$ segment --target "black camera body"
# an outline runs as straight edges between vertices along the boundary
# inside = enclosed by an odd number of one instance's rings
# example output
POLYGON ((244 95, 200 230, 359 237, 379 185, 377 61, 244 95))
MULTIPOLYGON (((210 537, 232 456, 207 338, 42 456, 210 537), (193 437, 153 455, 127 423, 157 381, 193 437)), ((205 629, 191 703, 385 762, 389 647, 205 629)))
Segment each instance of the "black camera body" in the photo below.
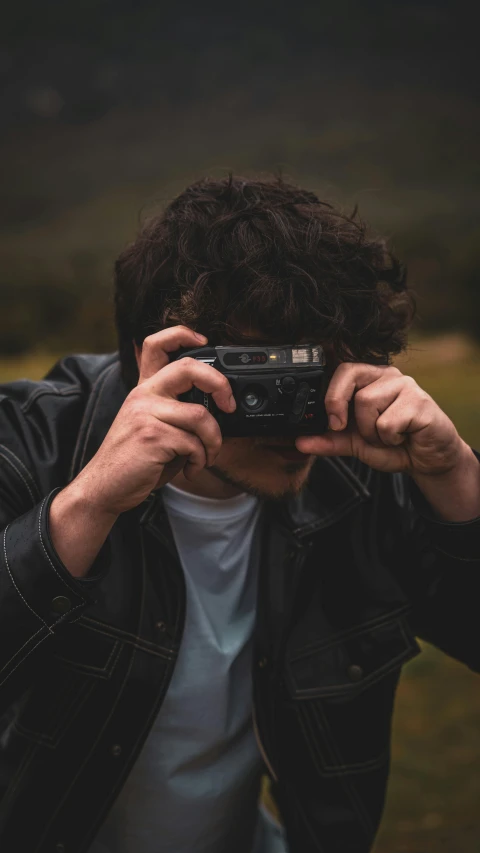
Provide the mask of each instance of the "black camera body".
POLYGON ((203 347, 182 351, 172 361, 187 356, 211 365, 225 375, 229 381, 237 405, 234 413, 226 413, 217 407, 212 397, 195 387, 188 392, 178 396, 181 401, 198 403, 206 407, 218 422, 223 436, 227 437, 275 435, 292 436, 324 433, 327 429, 328 423, 324 402, 328 382, 323 349, 318 345, 301 344, 277 346, 231 346, 203 347))

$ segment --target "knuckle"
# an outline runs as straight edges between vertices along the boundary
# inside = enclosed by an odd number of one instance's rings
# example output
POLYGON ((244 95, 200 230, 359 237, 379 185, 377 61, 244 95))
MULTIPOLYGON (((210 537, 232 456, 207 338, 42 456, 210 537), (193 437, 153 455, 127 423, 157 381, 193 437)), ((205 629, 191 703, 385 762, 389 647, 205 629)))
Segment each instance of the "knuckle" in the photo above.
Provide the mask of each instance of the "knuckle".
POLYGON ((210 442, 209 446, 212 452, 216 455, 220 450, 222 445, 222 441, 221 436, 219 437, 215 436, 215 438, 210 442))
POLYGON ((185 373, 190 373, 193 367, 199 363, 193 357, 189 356, 184 356, 186 357, 181 358, 177 363, 180 369, 185 373))
POLYGON ((141 417, 142 419, 145 417, 146 403, 144 395, 137 393, 137 394, 130 396, 128 400, 124 404, 126 408, 129 418, 136 420, 141 417))
POLYGON ((355 400, 358 405, 362 406, 370 404, 374 396, 371 391, 367 388, 358 390, 355 395, 355 400))
POLYGON ((156 341, 153 334, 146 336, 143 341, 143 347, 141 348, 145 348, 149 350, 154 347, 156 341))
POLYGON ((136 385, 129 393, 125 401, 125 404, 130 406, 132 405, 136 405, 137 401, 143 397, 145 392, 142 385, 136 385))
POLYGON ((152 443, 158 439, 158 434, 159 430, 155 423, 149 420, 144 420, 139 426, 137 433, 141 442, 144 443, 152 443))
POLYGON ((332 408, 335 408, 342 405, 342 399, 338 393, 334 392, 330 392, 332 393, 327 392, 325 399, 325 405, 332 408))
POLYGON ((396 430, 396 426, 398 422, 396 417, 386 413, 384 413, 377 419, 376 426, 377 430, 385 432, 390 432, 396 430))
POLYGON ((204 422, 208 419, 209 413, 207 409, 203 405, 199 404, 191 404, 191 414, 194 420, 198 422, 204 422))

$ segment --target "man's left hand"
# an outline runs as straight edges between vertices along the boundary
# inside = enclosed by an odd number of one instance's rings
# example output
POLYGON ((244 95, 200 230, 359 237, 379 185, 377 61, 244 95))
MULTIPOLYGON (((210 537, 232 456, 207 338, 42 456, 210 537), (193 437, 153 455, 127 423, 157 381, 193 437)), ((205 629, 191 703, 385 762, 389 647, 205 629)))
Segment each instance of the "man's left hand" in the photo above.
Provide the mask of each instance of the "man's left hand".
POLYGON ((342 363, 336 369, 329 384, 325 400, 330 429, 325 434, 317 436, 301 436, 296 439, 296 446, 301 452, 322 456, 355 456, 374 469, 389 472, 405 472, 411 475, 447 474, 455 468, 459 460, 464 458, 466 445, 459 435, 453 423, 429 395, 409 376, 404 375, 395 366, 380 366, 361 363, 342 363))

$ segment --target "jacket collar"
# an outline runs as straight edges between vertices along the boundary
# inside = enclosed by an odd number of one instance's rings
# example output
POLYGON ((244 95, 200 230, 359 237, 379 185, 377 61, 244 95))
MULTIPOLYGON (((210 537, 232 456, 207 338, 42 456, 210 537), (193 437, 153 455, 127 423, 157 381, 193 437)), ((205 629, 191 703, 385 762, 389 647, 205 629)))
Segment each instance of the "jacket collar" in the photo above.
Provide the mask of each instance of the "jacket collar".
MULTIPOLYGON (((272 512, 294 537, 302 538, 330 525, 339 520, 355 506, 370 497, 368 487, 373 471, 355 458, 319 457, 314 464, 307 484, 298 496, 269 502, 272 512)), ((71 481, 97 452, 128 393, 121 376, 119 359, 116 351, 106 362, 92 387, 79 430, 69 478, 71 481)), ((150 523, 158 523, 165 512, 160 490, 143 501, 146 510, 153 496, 157 497, 154 516, 149 512, 150 523)))

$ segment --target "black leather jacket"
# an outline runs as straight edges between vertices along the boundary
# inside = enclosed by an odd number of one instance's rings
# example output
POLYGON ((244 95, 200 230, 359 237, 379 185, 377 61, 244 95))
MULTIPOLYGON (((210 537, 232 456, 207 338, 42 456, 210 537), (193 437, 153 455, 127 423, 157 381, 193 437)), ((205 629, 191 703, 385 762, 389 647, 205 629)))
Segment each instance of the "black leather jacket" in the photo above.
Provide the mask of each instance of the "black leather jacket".
MULTIPOLYGON (((0 848, 3 853, 86 853, 140 751, 168 687, 181 640, 185 609, 185 583, 162 502, 161 490, 119 517, 86 578, 74 580, 56 554, 48 531, 49 506, 56 493, 73 479, 97 451, 127 393, 120 376, 117 353, 102 355, 70 355, 59 361, 42 381, 19 380, 0 386, 0 848)), ((395 690, 402 664, 420 652, 415 636, 424 637, 479 672, 480 666, 480 518, 466 523, 441 523, 408 476, 377 473, 354 459, 324 459, 316 462, 300 498, 263 503, 262 548, 254 662, 254 714, 257 733, 286 828, 290 849, 296 853, 363 853, 371 847, 381 816, 389 765, 390 723, 395 690)))

